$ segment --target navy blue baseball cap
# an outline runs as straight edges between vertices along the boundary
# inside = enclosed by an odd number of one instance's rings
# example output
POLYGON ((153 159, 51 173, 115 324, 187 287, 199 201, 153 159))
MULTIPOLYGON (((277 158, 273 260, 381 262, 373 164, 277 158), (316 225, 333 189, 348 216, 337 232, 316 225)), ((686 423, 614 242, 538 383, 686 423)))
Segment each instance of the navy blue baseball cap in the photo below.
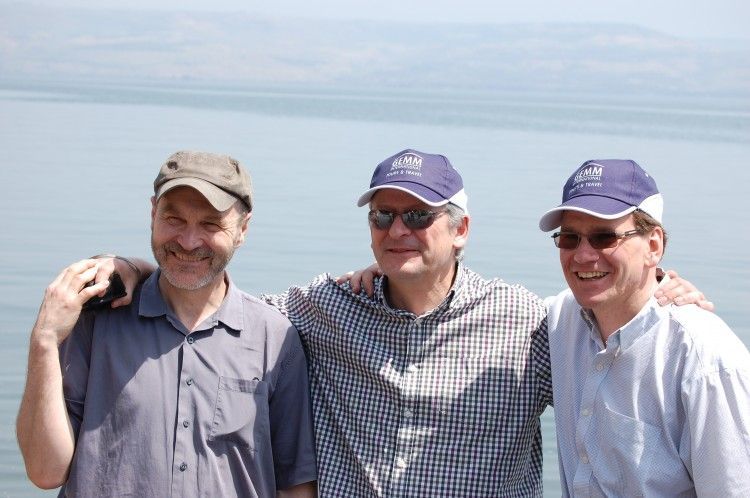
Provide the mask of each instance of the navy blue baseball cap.
POLYGON ((655 180, 633 160, 606 159, 585 161, 568 179, 563 189, 561 204, 545 213, 539 221, 539 228, 543 231, 550 231, 560 226, 563 212, 568 210, 581 212, 602 219, 617 219, 636 210, 643 211, 661 224, 663 211, 663 196, 659 193, 655 180))
POLYGON ((406 149, 382 161, 376 168, 372 177, 369 189, 360 196, 357 205, 361 207, 368 203, 374 194, 379 190, 389 188, 403 191, 417 198, 428 205, 437 207, 450 203, 454 204, 468 214, 467 204, 469 200, 464 190, 462 178, 446 157, 442 155, 425 153, 411 149, 406 149))

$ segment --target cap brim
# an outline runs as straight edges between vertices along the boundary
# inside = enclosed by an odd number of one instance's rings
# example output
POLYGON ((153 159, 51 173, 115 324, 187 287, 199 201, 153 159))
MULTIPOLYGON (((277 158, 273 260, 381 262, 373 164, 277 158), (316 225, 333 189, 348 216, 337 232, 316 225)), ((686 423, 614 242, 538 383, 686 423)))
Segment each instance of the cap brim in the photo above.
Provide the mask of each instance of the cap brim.
POLYGON ((541 218, 539 222, 539 228, 543 231, 547 232, 561 226, 562 216, 564 211, 577 211, 601 219, 616 219, 626 215, 636 210, 636 207, 615 199, 599 196, 580 196, 569 200, 561 205, 546 212, 541 218))
POLYGON ((203 195, 210 204, 218 211, 222 212, 230 209, 235 202, 241 200, 207 181, 197 178, 189 177, 191 178, 179 178, 168 181, 161 185, 155 195, 157 200, 166 193, 175 188, 184 186, 193 188, 203 195))
POLYGON ((430 189, 421 185, 410 182, 395 182, 371 188, 361 195, 356 206, 361 207, 368 203, 377 191, 384 189, 393 189, 402 191, 411 195, 428 205, 436 207, 446 205, 449 201, 430 189))

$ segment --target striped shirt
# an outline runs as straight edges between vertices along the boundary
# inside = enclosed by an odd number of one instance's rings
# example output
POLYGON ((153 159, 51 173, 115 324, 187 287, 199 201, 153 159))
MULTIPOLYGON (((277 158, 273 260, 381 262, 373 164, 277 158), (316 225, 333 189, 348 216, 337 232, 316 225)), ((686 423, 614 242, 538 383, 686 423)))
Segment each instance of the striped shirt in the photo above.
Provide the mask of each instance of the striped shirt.
POLYGON ((377 279, 375 296, 353 295, 348 285, 339 285, 326 273, 304 287, 293 287, 281 295, 264 297, 287 315, 298 330, 308 354, 318 457, 320 495, 342 497, 427 497, 542 496, 542 452, 539 416, 552 401, 550 364, 544 305, 536 296, 520 286, 511 286, 499 280, 486 280, 459 264, 452 290, 437 308, 420 316, 390 307, 384 296, 384 278, 377 279))

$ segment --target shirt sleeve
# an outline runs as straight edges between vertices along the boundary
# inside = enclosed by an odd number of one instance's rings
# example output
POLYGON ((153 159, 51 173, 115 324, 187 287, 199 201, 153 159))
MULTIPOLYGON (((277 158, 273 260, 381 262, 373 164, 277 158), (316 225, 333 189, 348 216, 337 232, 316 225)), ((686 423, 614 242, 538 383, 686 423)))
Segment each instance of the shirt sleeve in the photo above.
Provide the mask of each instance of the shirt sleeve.
POLYGON ((540 324, 534 335, 532 342, 532 353, 536 370, 536 378, 539 385, 540 404, 544 407, 553 405, 553 395, 551 371, 550 350, 547 325, 547 318, 545 317, 540 324))
POLYGON ((735 335, 735 345, 723 348, 722 356, 726 358, 737 358, 732 365, 708 366, 704 362, 700 374, 688 379, 683 385, 682 399, 687 414, 680 449, 681 456, 693 478, 698 496, 750 496, 750 354, 735 335))
POLYGON ((67 410, 74 433, 77 440, 83 417, 89 373, 93 326, 94 312, 85 312, 81 315, 72 332, 60 346, 60 359, 63 381, 63 393, 67 410))
POLYGON ((296 327, 302 339, 306 344, 307 337, 314 331, 321 318, 321 310, 316 303, 324 303, 330 301, 327 295, 331 290, 332 280, 328 274, 321 274, 306 286, 293 286, 283 293, 274 295, 262 294, 261 299, 281 312, 296 327))
POLYGON ((283 489, 299 484, 316 480, 316 465, 312 418, 306 357, 304 353, 296 330, 291 326, 285 340, 284 352, 279 358, 280 372, 269 405, 272 444, 277 488, 283 489))

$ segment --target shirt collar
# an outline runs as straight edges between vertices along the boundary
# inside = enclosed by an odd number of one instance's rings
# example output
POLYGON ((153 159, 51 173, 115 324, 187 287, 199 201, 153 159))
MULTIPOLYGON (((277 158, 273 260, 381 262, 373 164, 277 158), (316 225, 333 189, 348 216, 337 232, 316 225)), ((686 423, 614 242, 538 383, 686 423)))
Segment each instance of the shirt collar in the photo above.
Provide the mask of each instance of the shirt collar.
MULTIPOLYGON (((462 297, 466 295, 465 289, 467 280, 466 274, 468 270, 465 267, 461 262, 456 262, 456 271, 454 281, 451 288, 442 302, 437 307, 422 316, 426 316, 455 309, 458 305, 462 297)), ((392 308, 388 302, 385 295, 385 289, 387 281, 387 276, 381 276, 375 280, 375 288, 374 297, 379 304, 394 314, 401 315, 414 315, 406 310, 392 308)))
MULTIPOLYGON (((227 272, 224 274, 228 284, 227 294, 219 308, 201 324, 200 329, 214 327, 219 323, 239 333, 244 329, 244 302, 241 291, 235 286, 227 272)), ((161 316, 175 316, 161 294, 158 283, 161 271, 157 269, 142 285, 139 300, 139 315, 144 317, 153 318, 161 316)))
MULTIPOLYGON (((607 348, 618 346, 624 351, 634 344, 639 338, 652 328, 655 323, 660 319, 658 312, 660 306, 652 295, 647 302, 635 317, 608 337, 607 348)), ((603 348, 604 344, 601 338, 601 334, 592 311, 588 309, 581 308, 580 312, 581 316, 588 327, 591 339, 603 348)))

